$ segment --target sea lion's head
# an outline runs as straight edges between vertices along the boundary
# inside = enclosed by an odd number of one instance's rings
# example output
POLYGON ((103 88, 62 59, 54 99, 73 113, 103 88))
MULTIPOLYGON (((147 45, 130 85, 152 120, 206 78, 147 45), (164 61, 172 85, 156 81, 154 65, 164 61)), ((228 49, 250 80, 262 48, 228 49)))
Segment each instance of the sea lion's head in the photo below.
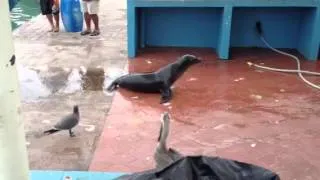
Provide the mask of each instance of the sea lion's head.
POLYGON ((182 59, 184 63, 191 65, 196 64, 201 62, 201 59, 193 55, 187 54, 185 55, 184 55, 180 58, 182 59))

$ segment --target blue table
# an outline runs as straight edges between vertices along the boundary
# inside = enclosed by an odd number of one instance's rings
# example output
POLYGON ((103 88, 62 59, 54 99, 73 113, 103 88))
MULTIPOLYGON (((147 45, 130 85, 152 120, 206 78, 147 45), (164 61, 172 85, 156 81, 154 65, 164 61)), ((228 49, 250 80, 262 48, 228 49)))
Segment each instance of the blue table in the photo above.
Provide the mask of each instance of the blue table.
POLYGON ((282 48, 297 49, 307 60, 317 60, 318 56, 320 40, 320 0, 214 0, 127 0, 128 56, 132 58, 136 57, 138 50, 149 46, 158 47, 198 47, 211 48, 216 51, 220 59, 230 59, 230 48, 235 47, 265 47, 260 40, 255 28, 255 23, 259 20, 262 24, 264 33, 267 40, 274 48, 282 48))

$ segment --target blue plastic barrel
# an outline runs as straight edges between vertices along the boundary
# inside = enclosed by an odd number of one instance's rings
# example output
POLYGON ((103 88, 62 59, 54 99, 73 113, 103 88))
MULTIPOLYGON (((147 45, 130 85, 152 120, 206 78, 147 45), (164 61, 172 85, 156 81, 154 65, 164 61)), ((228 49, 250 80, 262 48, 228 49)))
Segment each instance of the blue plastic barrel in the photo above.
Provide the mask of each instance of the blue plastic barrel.
POLYGON ((60 8, 62 21, 66 31, 69 32, 78 32, 82 31, 83 27, 83 16, 80 3, 80 0, 61 0, 60 3, 60 8))
POLYGON ((8 0, 9 4, 9 7, 10 11, 13 9, 18 2, 18 0, 8 0))

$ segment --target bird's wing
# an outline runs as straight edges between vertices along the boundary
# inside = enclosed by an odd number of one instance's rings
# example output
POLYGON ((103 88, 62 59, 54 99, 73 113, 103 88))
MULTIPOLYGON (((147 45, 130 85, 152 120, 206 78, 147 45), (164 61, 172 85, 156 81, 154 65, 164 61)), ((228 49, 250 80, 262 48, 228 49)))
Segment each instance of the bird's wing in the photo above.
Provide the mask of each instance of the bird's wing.
POLYGON ((64 130, 73 128, 74 126, 78 124, 78 117, 76 115, 72 114, 71 114, 69 115, 68 115, 62 118, 54 127, 55 128, 60 130, 64 130))
POLYGON ((162 169, 167 166, 171 164, 173 162, 175 162, 167 155, 158 155, 158 157, 157 155, 155 159, 156 163, 156 168, 158 169, 162 169))

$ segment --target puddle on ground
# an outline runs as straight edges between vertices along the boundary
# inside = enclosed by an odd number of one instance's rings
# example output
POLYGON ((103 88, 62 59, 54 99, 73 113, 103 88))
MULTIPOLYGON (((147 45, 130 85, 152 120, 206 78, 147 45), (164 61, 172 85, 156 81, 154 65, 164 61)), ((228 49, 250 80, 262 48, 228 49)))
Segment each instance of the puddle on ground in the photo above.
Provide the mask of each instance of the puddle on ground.
POLYGON ((106 78, 105 79, 104 69, 100 67, 95 67, 97 68, 88 68, 85 73, 82 77, 82 86, 84 90, 98 91, 102 91, 104 87, 104 82, 106 78))
POLYGON ((20 83, 20 87, 21 95, 23 99, 37 99, 37 98, 49 96, 51 93, 50 91, 42 82, 37 71, 24 68, 21 65, 17 65, 18 75, 20 83))
POLYGON ((106 92, 106 88, 111 82, 111 81, 125 73, 122 69, 116 68, 108 68, 106 72, 103 68, 99 66, 86 68, 82 66, 78 68, 69 69, 71 68, 49 67, 44 68, 42 67, 37 69, 25 67, 21 65, 17 65, 18 74, 20 85, 22 99, 25 101, 30 101, 36 100, 47 97, 54 94, 70 94, 81 91, 103 91, 107 96, 112 95, 106 92))
POLYGON ((66 82, 65 86, 61 87, 58 92, 61 94, 69 94, 77 92, 82 90, 82 86, 81 85, 82 83, 80 71, 79 69, 71 69, 69 74, 65 82, 66 82))

